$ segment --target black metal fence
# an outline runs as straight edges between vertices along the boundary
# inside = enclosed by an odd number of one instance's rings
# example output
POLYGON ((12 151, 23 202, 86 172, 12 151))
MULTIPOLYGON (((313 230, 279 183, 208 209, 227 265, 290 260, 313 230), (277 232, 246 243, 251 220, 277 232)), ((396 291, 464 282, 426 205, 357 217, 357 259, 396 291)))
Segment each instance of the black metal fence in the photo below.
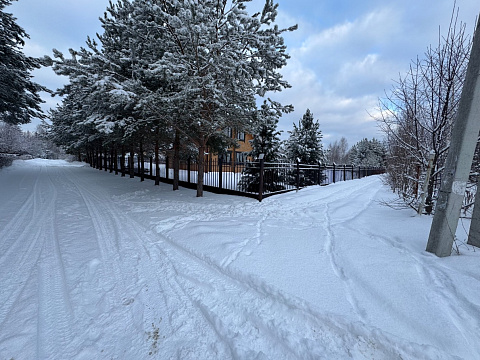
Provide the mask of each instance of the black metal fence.
MULTIPOLYGON (((267 163, 262 160, 254 162, 224 162, 220 159, 215 161, 206 161, 204 165, 204 190, 218 193, 222 193, 252 197, 261 200, 266 197, 272 195, 300 189, 312 185, 327 185, 336 182, 357 179, 372 175, 385 173, 383 168, 361 167, 356 167, 349 165, 326 165, 318 164, 314 165, 285 163, 267 163)), ((157 167, 151 157, 142 162, 140 158, 127 156, 122 160, 121 156, 115 157, 97 158, 91 165, 99 169, 133 177, 137 176, 143 179, 157 179, 157 167)), ((195 160, 180 161, 179 168, 179 185, 184 187, 195 188, 198 180, 198 165, 195 160)), ((167 183, 173 183, 174 174, 173 165, 169 158, 164 158, 158 166, 158 180, 167 183)))

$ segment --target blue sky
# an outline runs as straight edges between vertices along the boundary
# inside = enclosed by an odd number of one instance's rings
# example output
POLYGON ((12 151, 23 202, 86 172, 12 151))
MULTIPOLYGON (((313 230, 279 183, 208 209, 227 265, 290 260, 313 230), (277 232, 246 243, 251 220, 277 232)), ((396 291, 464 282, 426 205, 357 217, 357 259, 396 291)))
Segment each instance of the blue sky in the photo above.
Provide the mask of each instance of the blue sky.
MULTIPOLYGON (((298 121, 309 107, 320 123, 325 145, 346 136, 350 147, 363 138, 382 137, 371 114, 375 114, 378 101, 408 67, 411 60, 422 55, 428 46, 438 43, 439 25, 442 30, 447 30, 454 4, 453 0, 294 0, 279 0, 279 15, 277 21, 280 26, 300 25, 298 31, 284 35, 291 59, 282 72, 293 88, 268 96, 285 104, 293 104, 296 110, 292 113, 282 117, 278 128, 284 131, 284 138, 288 136, 286 132, 292 128, 292 123, 298 121)), ((102 16, 108 4, 108 0, 19 0, 5 10, 17 17, 19 24, 31 35, 24 50, 28 55, 35 56, 52 55, 53 47, 67 54, 69 48, 77 49, 85 44, 87 35, 94 37, 101 29, 98 18, 102 16)), ((459 8, 459 20, 464 22, 468 33, 472 34, 480 5, 477 0, 456 0, 459 8)), ((64 81, 47 69, 35 72, 35 80, 50 88, 60 87, 64 81)), ((258 10, 263 5, 263 0, 253 0, 246 9, 258 10)), ((43 108, 54 107, 57 100, 46 97, 47 102, 43 108)), ((36 123, 25 127, 30 130, 35 128, 36 123)))

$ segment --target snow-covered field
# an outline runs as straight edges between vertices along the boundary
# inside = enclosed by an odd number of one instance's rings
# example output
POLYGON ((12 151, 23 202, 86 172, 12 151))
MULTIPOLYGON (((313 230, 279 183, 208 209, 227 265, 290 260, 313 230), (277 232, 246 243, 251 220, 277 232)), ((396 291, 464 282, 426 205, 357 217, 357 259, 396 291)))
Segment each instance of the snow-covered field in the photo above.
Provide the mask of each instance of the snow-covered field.
MULTIPOLYGON (((415 216, 411 210, 394 210, 378 203, 394 199, 378 176, 307 189, 268 198, 261 203, 251 199, 206 193, 204 198, 196 198, 194 190, 182 189, 174 193, 169 185, 153 186, 153 182, 115 176, 73 162, 30 160, 15 162, 12 167, 0 170, 0 359, 344 359, 480 359, 480 251, 461 246, 461 254, 442 259, 424 252, 432 218, 415 216)), ((466 237, 464 230, 460 229, 459 238, 466 237)))

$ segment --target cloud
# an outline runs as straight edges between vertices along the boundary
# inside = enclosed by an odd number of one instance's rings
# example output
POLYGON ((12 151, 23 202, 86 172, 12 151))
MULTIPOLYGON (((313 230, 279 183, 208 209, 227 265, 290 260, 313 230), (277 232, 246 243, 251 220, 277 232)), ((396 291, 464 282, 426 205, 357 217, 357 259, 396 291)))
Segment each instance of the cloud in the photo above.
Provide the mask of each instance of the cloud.
MULTIPOLYGON (((293 87, 273 97, 284 103, 292 103, 295 107, 295 112, 284 116, 279 125, 284 129, 291 129, 291 123, 299 120, 308 107, 320 121, 326 144, 345 136, 351 145, 363 138, 382 137, 375 121, 369 114, 375 114, 379 98, 384 97, 401 74, 405 73, 412 59, 423 56, 425 49, 431 44, 435 45, 438 40, 439 24, 443 32, 447 30, 453 5, 447 0, 419 2, 415 0, 408 0, 401 2, 369 0, 360 5, 353 3, 346 17, 327 26, 311 18, 281 13, 280 19, 299 24, 299 30, 293 34, 286 34, 285 38, 291 58, 286 68, 282 69, 282 73, 293 87)), ((470 9, 475 1, 469 0, 458 0, 457 5, 470 9)), ((461 9, 459 19, 468 23, 473 21, 461 9)))
POLYGON ((392 8, 384 7, 364 14, 351 21, 345 21, 314 33, 310 32, 314 26, 300 19, 299 28, 309 29, 303 41, 290 45, 291 35, 285 36, 291 58, 282 73, 293 87, 273 96, 283 103, 292 103, 295 107, 295 112, 284 116, 279 127, 290 131, 292 122, 297 122, 308 108, 312 111, 316 119, 320 121, 325 143, 332 142, 345 136, 351 145, 364 138, 381 137, 375 121, 369 114, 373 112, 384 89, 389 87, 392 79, 398 70, 396 64, 382 55, 384 48, 389 46, 389 40, 401 31, 398 19, 391 20, 395 12, 392 8))

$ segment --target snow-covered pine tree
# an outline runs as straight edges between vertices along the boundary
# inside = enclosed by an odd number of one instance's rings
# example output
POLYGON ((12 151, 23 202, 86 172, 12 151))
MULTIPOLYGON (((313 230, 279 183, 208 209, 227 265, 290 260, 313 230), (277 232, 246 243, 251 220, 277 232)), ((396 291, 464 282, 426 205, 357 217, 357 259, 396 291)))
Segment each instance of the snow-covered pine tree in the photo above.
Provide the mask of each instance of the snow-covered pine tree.
POLYGON ((255 95, 263 96, 268 91, 279 91, 289 85, 277 71, 286 64, 288 57, 281 33, 297 28, 280 29, 274 24, 277 13, 277 7, 271 0, 267 0, 262 13, 251 16, 246 12, 245 1, 205 1, 193 3, 189 1, 163 0, 159 6, 154 6, 155 18, 164 21, 158 30, 168 34, 162 44, 165 51, 161 59, 149 68, 164 79, 169 86, 155 92, 155 97, 160 104, 161 112, 165 111, 165 103, 180 113, 173 125, 193 142, 198 150, 198 173, 197 196, 203 196, 204 155, 210 138, 214 136, 220 139, 224 137, 223 132, 228 127, 243 131, 251 130, 252 113, 256 110, 255 95))
POLYGON ((288 158, 293 162, 297 162, 297 158, 301 164, 315 164, 325 161, 324 150, 323 151, 322 138, 323 137, 318 120, 314 120, 314 116, 308 108, 300 121, 299 120, 298 127, 294 122, 292 131, 289 131, 290 136, 286 143, 287 153, 288 158))
POLYGON ((45 118, 45 114, 41 111, 40 104, 43 102, 39 95, 39 91, 48 91, 44 88, 31 80, 33 70, 41 67, 41 60, 26 56, 21 50, 25 43, 24 39, 29 37, 25 30, 16 23, 16 18, 11 14, 4 11, 6 7, 12 3, 12 0, 0 0, 0 100, 0 120, 12 124, 25 124, 30 122, 32 117, 45 118))
MULTIPOLYGON (((142 7, 138 6, 139 2, 132 3, 127 0, 120 0, 116 4, 110 3, 101 21, 104 32, 97 35, 98 41, 87 38, 87 47, 79 50, 70 50, 73 58, 65 59, 59 51, 54 52, 53 68, 58 75, 70 76, 70 83, 58 93, 64 95, 69 94, 69 107, 78 108, 76 115, 78 125, 90 127, 99 134, 89 136, 90 143, 75 142, 89 148, 107 146, 113 151, 135 151, 138 143, 156 143, 156 163, 158 169, 158 150, 163 142, 172 143, 171 137, 165 136, 173 132, 167 130, 165 123, 158 120, 158 115, 154 114, 142 103, 146 97, 146 88, 156 87, 155 83, 146 71, 149 64, 157 61, 162 51, 157 51, 152 47, 159 44, 151 38, 145 39, 147 31, 143 29, 141 20, 145 18, 142 7)), ((58 123, 62 118, 68 125, 70 121, 56 112, 56 123, 52 130, 64 128, 58 123)))
MULTIPOLYGON (((84 97, 83 109, 84 123, 93 125, 96 131, 101 132, 110 139, 120 129, 124 139, 130 134, 154 134, 157 139, 167 133, 181 134, 197 147, 199 167, 197 196, 202 196, 203 188, 204 154, 211 137, 222 138, 223 130, 228 127, 247 132, 252 124, 252 113, 256 110, 255 95, 263 96, 267 91, 277 91, 290 86, 277 71, 285 65, 288 58, 282 36, 282 32, 296 29, 279 29, 274 23, 277 13, 277 7, 271 0, 267 0, 263 12, 249 16, 243 0, 198 2, 171 0, 119 0, 115 6, 112 2, 101 22, 105 32, 99 36, 100 45, 87 40, 88 50, 71 51, 80 60, 67 63, 61 59, 54 64, 59 74, 76 77, 86 76, 94 82, 89 85, 89 93, 96 96, 84 97)), ((70 86, 65 92, 76 88, 70 86)))
POLYGON ((51 124, 47 127, 48 137, 56 144, 64 147, 68 153, 78 155, 79 152, 90 156, 94 152, 98 153, 107 135, 98 125, 95 120, 108 111, 106 109, 109 103, 105 101, 105 94, 98 90, 99 76, 93 65, 92 54, 84 49, 78 51, 70 50, 71 58, 65 58, 61 52, 54 50, 55 59, 51 61, 52 67, 56 74, 69 77, 69 83, 62 88, 57 90, 56 94, 62 96, 62 104, 52 111, 50 116, 51 124))
MULTIPOLYGON (((321 141, 323 136, 321 132, 318 120, 314 120, 314 116, 308 108, 297 126, 294 122, 292 131, 289 131, 290 136, 286 143, 287 156, 290 161, 294 163, 307 164, 313 165, 314 164, 325 163, 325 156, 322 143, 321 141)), ((318 182, 318 175, 313 171, 302 171, 300 175, 300 181, 302 186, 311 185, 318 182)))
MULTIPOLYGON (((285 109, 269 99, 269 103, 265 100, 261 107, 256 113, 257 120, 253 132, 253 140, 251 140, 252 150, 248 155, 254 159, 258 159, 260 154, 264 154, 264 159, 265 163, 274 163, 279 160, 281 143, 280 137, 281 133, 277 128, 278 123, 283 111, 290 111, 291 108, 285 109)), ((258 191, 259 182, 259 167, 255 164, 247 164, 244 170, 238 186, 242 191, 254 192, 258 191)), ((264 181, 264 191, 276 191, 284 189, 284 186, 279 184, 285 179, 281 179, 277 168, 267 169, 264 181)))
POLYGON ((251 140, 252 150, 249 154, 250 157, 257 158, 260 154, 264 154, 264 162, 274 162, 278 161, 280 155, 279 153, 281 141, 280 138, 281 132, 277 128, 279 120, 283 112, 278 108, 276 103, 268 103, 265 99, 264 102, 256 113, 257 119, 253 132, 254 138, 251 140))
POLYGON ((354 145, 349 152, 349 156, 351 164, 355 166, 370 167, 381 167, 385 166, 386 150, 384 145, 373 137, 371 141, 365 138, 354 145))
POLYGON ((22 131, 18 125, 14 125, 0 121, 0 154, 20 154, 24 153, 26 146, 23 135, 22 131))

